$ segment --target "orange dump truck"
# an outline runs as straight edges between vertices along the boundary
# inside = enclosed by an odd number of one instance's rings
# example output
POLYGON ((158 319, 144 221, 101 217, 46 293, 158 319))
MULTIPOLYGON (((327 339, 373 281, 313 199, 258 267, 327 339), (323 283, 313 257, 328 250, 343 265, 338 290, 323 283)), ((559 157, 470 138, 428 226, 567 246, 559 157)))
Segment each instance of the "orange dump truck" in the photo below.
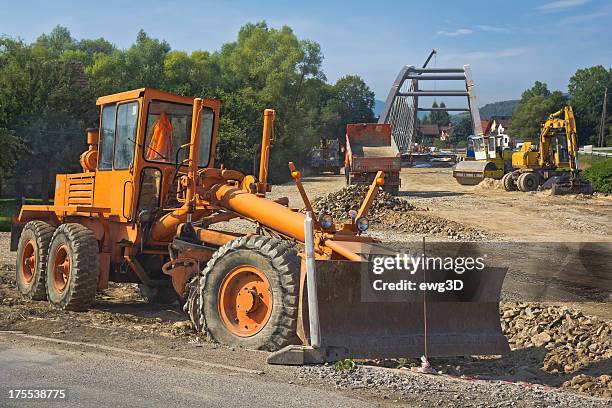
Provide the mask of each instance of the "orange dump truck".
POLYGON ((383 171, 385 175, 385 181, 384 190, 389 193, 395 195, 399 193, 400 184, 401 156, 391 143, 391 124, 362 123, 360 124, 347 124, 346 135, 345 174, 347 185, 360 184, 370 184, 378 171, 383 171))

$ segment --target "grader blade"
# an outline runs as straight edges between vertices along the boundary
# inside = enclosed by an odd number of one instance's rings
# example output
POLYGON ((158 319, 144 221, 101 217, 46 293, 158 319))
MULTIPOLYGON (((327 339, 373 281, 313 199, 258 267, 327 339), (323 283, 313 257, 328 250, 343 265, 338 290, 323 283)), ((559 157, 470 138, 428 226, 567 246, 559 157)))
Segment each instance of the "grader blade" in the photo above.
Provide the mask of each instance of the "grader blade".
POLYGON ((461 185, 478 185, 486 176, 486 172, 493 171, 497 168, 494 163, 485 161, 460 161, 455 167, 453 171, 453 176, 461 185))
MULTIPOLYGON (((476 275, 456 276, 463 281, 465 290, 460 293, 426 293, 424 302, 422 292, 377 293, 372 287, 374 279, 371 275, 368 263, 344 261, 317 261, 317 290, 319 322, 320 346, 313 355, 300 357, 297 362, 281 358, 285 348, 267 361, 272 363, 289 364, 319 363, 347 358, 370 359, 430 356, 437 357, 472 355, 497 355, 509 352, 508 342, 501 329, 499 313, 499 297, 506 270, 487 271, 476 275)), ((446 281, 445 276, 426 276, 427 282, 446 281)), ((416 274, 411 277, 403 276, 418 285, 424 280, 416 274)), ((307 300, 302 299, 302 305, 307 304, 307 300)), ((390 277, 394 282, 400 280, 390 277)), ((306 331, 309 325, 304 324, 306 331)), ((298 350, 303 353, 304 347, 298 350)))

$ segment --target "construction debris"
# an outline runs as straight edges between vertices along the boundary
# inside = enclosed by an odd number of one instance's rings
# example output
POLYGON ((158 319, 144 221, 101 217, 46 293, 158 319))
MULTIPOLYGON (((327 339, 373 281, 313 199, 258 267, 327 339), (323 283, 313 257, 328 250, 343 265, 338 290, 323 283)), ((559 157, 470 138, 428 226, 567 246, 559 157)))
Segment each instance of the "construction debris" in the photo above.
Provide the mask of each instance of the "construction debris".
POLYGON ((505 304, 502 309, 502 328, 507 336, 512 348, 543 347, 554 353, 548 355, 544 363, 544 367, 547 371, 572 372, 592 362, 612 358, 612 323, 603 320, 595 316, 585 316, 582 312, 573 310, 563 306, 551 306, 529 303, 520 303, 516 305, 505 304))
POLYGON ((429 214, 424 211, 402 212, 388 210, 376 218, 372 217, 372 220, 383 225, 387 228, 400 232, 416 234, 424 234, 435 235, 454 240, 478 241, 490 239, 494 236, 490 233, 466 226, 456 222, 429 214))
MULTIPOLYGON (((448 239, 457 240, 479 241, 492 238, 491 234, 450 220, 434 216, 417 208, 404 199, 396 197, 381 190, 376 197, 368 216, 374 224, 374 229, 378 225, 396 232, 403 232, 415 234, 425 234, 442 236, 448 239)), ((321 196, 316 197, 313 202, 314 210, 318 213, 328 213, 336 220, 349 219, 349 211, 358 209, 368 190, 368 186, 356 185, 351 185, 334 192, 321 196)))
MULTIPOLYGON (((526 302, 501 304, 500 311, 502 328, 510 343, 513 352, 504 356, 490 356, 447 358, 434 358, 430 360, 431 365, 438 373, 471 380, 493 380, 521 384, 539 384, 559 388, 567 388, 577 392, 605 398, 612 397, 612 348, 612 322, 562 306, 526 302)), ((395 375, 384 371, 370 370, 371 366, 407 369, 411 372, 421 372, 422 361, 414 359, 362 360, 356 370, 322 376, 325 371, 323 366, 318 377, 332 380, 337 385, 352 387, 383 383, 387 383, 386 379, 395 375), (368 378, 363 378, 366 373, 368 378)), ((396 382, 415 381, 413 377, 403 376, 394 380, 391 386, 396 382)), ((314 374, 314 369, 304 369, 301 374, 306 378, 314 374)))
POLYGON ((333 365, 301 366, 297 372, 297 377, 306 384, 321 383, 330 384, 336 388, 349 390, 366 389, 379 395, 381 394, 395 402, 404 401, 412 402, 416 406, 514 407, 526 407, 530 406, 543 407, 595 407, 608 406, 605 401, 582 395, 567 392, 563 393, 541 386, 534 386, 504 381, 484 381, 460 380, 444 375, 417 375, 408 370, 383 369, 359 364, 354 369, 338 371, 333 365), (451 397, 455 401, 448 401, 451 397))
POLYGON ((595 316, 588 316, 579 311, 573 310, 563 306, 553 306, 529 303, 520 303, 516 305, 503 305, 502 310, 502 327, 513 349, 536 347, 548 350, 543 362, 542 369, 551 374, 576 374, 561 385, 578 391, 606 397, 612 397, 612 381, 610 375, 599 375, 603 372, 612 373, 612 322, 603 320, 595 316), (588 371, 594 366, 600 366, 595 374, 588 371))
POLYGON ((570 388, 575 391, 601 397, 612 398, 612 381, 609 374, 612 370, 612 322, 593 316, 588 316, 579 311, 570 309, 564 306, 526 303, 505 303, 501 305, 500 310, 502 328, 513 351, 508 355, 500 358, 470 357, 459 359, 441 359, 433 362, 439 371, 447 374, 485 379, 501 379, 516 382, 536 383, 557 387, 570 388))
MULTIPOLYGON (((316 197, 313 202, 314 209, 319 213, 326 213, 331 215, 337 220, 349 219, 349 210, 358 210, 367 193, 369 186, 363 185, 351 185, 323 196, 316 197)), ((377 195, 369 213, 370 219, 375 219, 383 215, 386 210, 392 210, 401 212, 413 210, 416 208, 406 200, 394 196, 381 190, 377 195)))

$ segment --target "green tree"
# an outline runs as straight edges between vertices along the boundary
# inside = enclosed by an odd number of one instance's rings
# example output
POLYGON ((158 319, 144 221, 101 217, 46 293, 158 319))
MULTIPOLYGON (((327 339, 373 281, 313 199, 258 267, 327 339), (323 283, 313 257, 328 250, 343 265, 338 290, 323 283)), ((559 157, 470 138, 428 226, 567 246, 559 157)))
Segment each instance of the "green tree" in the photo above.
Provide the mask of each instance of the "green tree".
MULTIPOLYGON (((6 128, 21 141, 26 149, 25 156, 16 163, 15 170, 24 176, 35 170, 40 172, 42 186, 47 186, 56 171, 78 168, 78 155, 85 147, 84 129, 95 123, 96 113, 93 96, 87 84, 77 85, 81 72, 75 64, 58 58, 62 46, 72 48, 72 41, 54 41, 55 36, 48 36, 28 45, 21 41, 4 38, 0 39, 0 107, 0 128, 6 128), (51 42, 52 46, 46 47, 46 42, 51 42), (41 163, 46 163, 42 172, 41 163)), ((48 200, 47 189, 43 188, 43 200, 48 200)))
MULTIPOLYGON (((441 127, 446 126, 450 123, 450 114, 446 111, 432 111, 428 118, 428 123, 435 124, 441 127)), ((434 101, 431 108, 445 108, 446 106, 444 102, 441 102, 439 105, 434 101)))
POLYGON ((559 91, 550 92, 545 83, 536 81, 533 87, 523 92, 521 99, 513 117, 508 132, 513 136, 526 140, 537 141, 539 137, 541 123, 546 120, 549 115, 562 108, 566 103, 566 97, 559 91))
MULTIPOLYGON (((273 108, 277 111, 276 134, 276 142, 271 154, 272 181, 288 178, 287 162, 291 159, 298 161, 319 136, 316 133, 318 125, 311 120, 313 105, 307 102, 311 94, 309 88, 325 78, 319 68, 322 58, 318 45, 307 41, 300 41, 289 27, 285 26, 278 30, 268 27, 265 22, 254 24, 247 24, 240 29, 237 40, 223 45, 220 51, 213 54, 211 59, 219 65, 220 80, 214 93, 224 101, 223 112, 232 121, 232 135, 242 135, 245 139, 244 143, 227 143, 228 149, 234 149, 240 146, 248 146, 246 151, 227 151, 227 157, 242 157, 239 163, 233 164, 240 170, 251 172, 254 153, 257 152, 261 137, 262 113, 265 108, 273 108)), ((221 128, 221 139, 228 141, 232 139, 226 137, 221 128)))
POLYGON ((457 116, 460 116, 460 118, 454 127, 453 135, 453 139, 458 147, 465 147, 467 144, 467 137, 473 134, 473 131, 471 115, 468 113, 463 113, 457 116))
POLYGON ((298 38, 289 27, 271 28, 264 22, 246 24, 240 29, 236 40, 225 44, 217 52, 199 50, 189 53, 172 49, 167 42, 153 38, 141 30, 130 48, 120 49, 104 39, 75 39, 66 28, 59 26, 30 44, 7 38, 0 39, 0 127, 10 130, 26 145, 28 158, 19 161, 18 170, 27 174, 35 162, 51 163, 52 172, 78 170, 78 155, 85 147, 84 128, 97 123, 98 112, 94 97, 142 87, 155 87, 178 94, 219 98, 223 101, 219 138, 219 163, 250 173, 256 161, 261 135, 264 108, 274 108, 278 114, 275 128, 276 142, 271 155, 271 182, 288 178, 287 160, 300 161, 321 136, 343 136, 346 123, 373 121, 374 95, 362 79, 356 76, 345 76, 333 84, 328 84, 321 68, 323 56, 318 43, 298 38), (87 79, 83 85, 81 66, 87 79))
POLYGON ((11 176, 19 154, 23 150, 23 146, 20 140, 16 137, 12 131, 4 128, 0 128, 0 188, 2 185, 2 180, 11 176))
POLYGON ((325 136, 331 136, 337 138, 342 141, 346 131, 346 124, 355 123, 369 123, 375 120, 373 111, 375 95, 360 76, 349 75, 339 79, 330 90, 327 101, 323 110, 322 119, 324 123, 325 132, 325 136))
POLYGON ((608 146, 612 145, 612 136, 609 131, 610 126, 612 126, 612 69, 607 69, 600 65, 592 67, 577 70, 575 74, 570 78, 568 88, 569 89, 570 101, 576 116, 577 135, 579 144, 597 144, 600 127, 605 87, 608 87, 607 113, 608 113, 605 127, 607 131, 608 146))
POLYGON ((369 122, 374 121, 373 110, 375 99, 375 95, 366 84, 359 76, 349 75, 341 78, 334 84, 334 97, 339 103, 339 111, 343 118, 350 122, 369 122))

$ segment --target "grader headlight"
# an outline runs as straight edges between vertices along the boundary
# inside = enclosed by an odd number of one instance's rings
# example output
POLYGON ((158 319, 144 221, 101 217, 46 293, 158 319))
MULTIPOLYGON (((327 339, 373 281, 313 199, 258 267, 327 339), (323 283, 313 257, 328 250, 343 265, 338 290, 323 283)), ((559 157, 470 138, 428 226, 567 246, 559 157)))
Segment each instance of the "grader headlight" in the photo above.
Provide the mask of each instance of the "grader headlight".
POLYGON ((319 218, 319 225, 324 229, 328 229, 332 227, 334 223, 333 217, 329 214, 322 214, 319 218))
POLYGON ((365 217, 360 217, 356 222, 357 229, 361 232, 364 232, 368 230, 369 226, 369 220, 365 217))

